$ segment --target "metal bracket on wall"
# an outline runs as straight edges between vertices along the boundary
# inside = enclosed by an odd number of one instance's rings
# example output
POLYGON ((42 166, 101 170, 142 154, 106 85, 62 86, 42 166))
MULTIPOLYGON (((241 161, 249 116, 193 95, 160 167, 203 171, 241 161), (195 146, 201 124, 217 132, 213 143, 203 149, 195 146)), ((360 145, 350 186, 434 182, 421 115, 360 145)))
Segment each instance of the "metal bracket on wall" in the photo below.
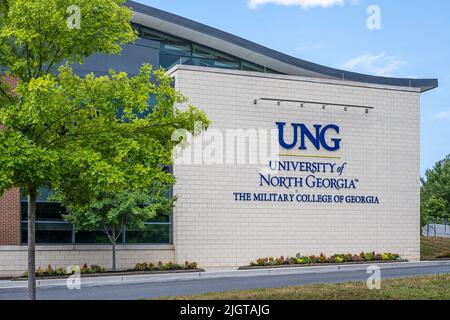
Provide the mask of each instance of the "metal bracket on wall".
POLYGON ((299 100, 286 99, 266 98, 260 98, 254 100, 254 105, 257 105, 259 101, 265 101, 276 102, 278 107, 282 105, 280 104, 284 102, 287 103, 295 103, 299 104, 299 106, 303 108, 307 105, 317 105, 322 107, 322 109, 326 109, 326 107, 340 107, 344 108, 344 111, 348 111, 349 108, 357 109, 361 109, 365 110, 366 115, 371 110, 375 109, 374 107, 361 105, 345 104, 334 103, 322 102, 311 101, 299 100))

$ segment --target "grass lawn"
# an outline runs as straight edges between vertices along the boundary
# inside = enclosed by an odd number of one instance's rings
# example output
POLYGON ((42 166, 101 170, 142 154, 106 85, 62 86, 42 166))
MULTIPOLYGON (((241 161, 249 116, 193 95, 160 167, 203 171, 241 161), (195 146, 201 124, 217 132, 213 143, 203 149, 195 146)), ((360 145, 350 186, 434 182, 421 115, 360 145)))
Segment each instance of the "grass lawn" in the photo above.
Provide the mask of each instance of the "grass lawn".
POLYGON ((337 284, 314 285, 291 287, 272 289, 261 289, 229 292, 217 293, 209 293, 200 295, 162 298, 162 299, 185 300, 294 300, 426 300, 430 299, 443 300, 450 300, 450 275, 416 277, 387 280, 382 281, 381 290, 368 290, 366 284, 362 282, 356 282, 337 284))
POLYGON ((435 259, 437 255, 441 254, 441 253, 450 251, 450 238, 428 237, 421 237, 421 260, 430 260, 435 259))

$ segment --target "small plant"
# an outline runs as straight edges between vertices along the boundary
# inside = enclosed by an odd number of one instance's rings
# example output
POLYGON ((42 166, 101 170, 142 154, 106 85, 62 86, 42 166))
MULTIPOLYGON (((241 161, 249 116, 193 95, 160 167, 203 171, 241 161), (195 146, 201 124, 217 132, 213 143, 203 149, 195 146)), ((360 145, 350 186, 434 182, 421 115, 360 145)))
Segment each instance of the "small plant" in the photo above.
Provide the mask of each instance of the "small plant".
POLYGON ((296 261, 302 257, 297 258, 295 257, 289 257, 287 263, 291 265, 294 264, 296 264, 296 261))
POLYGON ((335 257, 336 261, 334 262, 339 263, 343 263, 344 261, 344 257, 339 255, 335 257))
POLYGON ((384 261, 390 260, 390 255, 386 253, 382 254, 382 260, 386 260, 384 261))
POLYGON ((268 262, 268 258, 260 258, 256 260, 257 265, 260 266, 265 266, 268 262))
POLYGON ((39 277, 44 277, 46 274, 45 270, 44 270, 39 267, 36 271, 36 275, 39 277))
POLYGON ((83 274, 85 274, 89 272, 89 268, 86 262, 80 269, 80 273, 83 274))
POLYGON ((438 255, 437 258, 441 259, 450 258, 450 251, 446 251, 448 252, 444 252, 438 255))
POLYGON ((352 257, 352 261, 355 262, 360 262, 364 261, 364 257, 363 259, 360 255, 355 255, 352 257))
POLYGON ((91 272, 89 273, 105 273, 106 271, 106 269, 100 266, 93 264, 95 265, 91 265, 90 268, 91 272))
POLYGON ((351 254, 345 254, 344 259, 345 262, 352 262, 353 260, 353 255, 351 254))
POLYGON ((373 252, 371 253, 363 253, 363 257, 365 261, 373 261, 374 259, 375 253, 373 252))
POLYGON ((275 260, 275 264, 278 265, 284 265, 285 263, 285 258, 282 256, 280 257, 275 260))
POLYGON ((186 261, 185 265, 187 269, 191 269, 194 270, 198 268, 198 263, 194 262, 189 263, 189 262, 186 261))
POLYGON ((54 274, 54 271, 51 265, 48 265, 48 266, 45 272, 46 275, 50 275, 50 276, 54 274))

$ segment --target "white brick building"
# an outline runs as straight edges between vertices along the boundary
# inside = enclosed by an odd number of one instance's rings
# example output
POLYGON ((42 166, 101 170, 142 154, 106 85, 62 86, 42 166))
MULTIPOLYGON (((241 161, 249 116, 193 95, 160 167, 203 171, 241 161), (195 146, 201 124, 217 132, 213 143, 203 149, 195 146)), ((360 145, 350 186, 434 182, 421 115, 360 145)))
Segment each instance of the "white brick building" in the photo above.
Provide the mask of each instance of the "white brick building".
MULTIPOLYGON (((299 149, 284 151, 293 156, 280 156, 279 161, 326 162, 347 164, 341 178, 360 179, 355 190, 335 190, 305 187, 288 190, 260 185, 261 164, 174 165, 174 174, 178 178, 174 193, 179 197, 174 214, 174 234, 175 256, 176 261, 194 260, 205 266, 218 267, 245 265, 259 257, 302 254, 315 254, 358 253, 362 251, 395 252, 408 259, 419 260, 419 89, 340 81, 184 66, 177 66, 170 71, 176 80, 176 87, 190 98, 190 102, 202 108, 212 121, 211 129, 218 129, 224 132, 228 129, 276 129, 275 122, 302 123, 311 126, 315 124, 337 124, 340 128, 341 148, 337 151, 318 151, 314 148, 301 152, 310 159, 297 156, 299 149), (336 195, 369 195, 378 197, 379 204, 288 202, 235 201, 233 194, 237 192, 265 192, 336 195), (293 102, 285 102, 281 100, 316 101, 344 106, 321 105, 293 102), (343 105, 359 105, 373 108, 367 114, 364 109, 347 107, 343 105), (262 97, 280 99, 281 103, 274 101, 253 101, 262 97)), ((287 176, 306 177, 308 172, 290 172, 287 176)), ((329 172, 316 176, 333 177, 329 172)), ((292 135, 285 139, 292 142, 292 135)))
MULTIPOLYGON (((350 253, 369 251, 399 253, 404 259, 419 260, 419 137, 420 93, 438 87, 437 79, 405 79, 371 76, 326 67, 280 53, 247 40, 182 17, 131 1, 125 2, 135 12, 132 21, 141 38, 134 44, 125 45, 121 56, 93 56, 73 69, 81 76, 91 72, 100 75, 108 74, 109 68, 135 75, 143 62, 164 67, 175 78, 175 85, 193 104, 206 112, 213 123, 207 133, 193 141, 189 164, 177 162, 173 169, 178 180, 173 190, 178 199, 172 217, 148 222, 144 231, 124 229, 117 255, 119 269, 129 269, 139 262, 197 261, 204 268, 238 267, 260 257, 275 256, 350 253)), ((37 203, 37 267, 64 267, 75 264, 97 264, 106 267, 111 265, 110 247, 98 232, 79 232, 63 220, 64 208, 44 197, 37 203)), ((0 197, 0 276, 20 274, 26 270, 27 204, 16 188, 0 197)))

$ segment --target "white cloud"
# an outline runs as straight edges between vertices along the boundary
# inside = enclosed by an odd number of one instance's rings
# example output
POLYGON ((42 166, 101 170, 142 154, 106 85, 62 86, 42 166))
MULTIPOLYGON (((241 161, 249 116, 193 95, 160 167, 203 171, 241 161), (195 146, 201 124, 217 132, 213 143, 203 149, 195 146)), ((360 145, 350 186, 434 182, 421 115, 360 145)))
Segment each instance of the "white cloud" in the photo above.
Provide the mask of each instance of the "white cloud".
POLYGON ((393 73, 402 66, 405 62, 399 59, 395 56, 389 56, 385 52, 375 55, 367 54, 349 60, 342 65, 341 68, 352 71, 371 74, 379 76, 392 76, 393 73))
POLYGON ((445 111, 444 111, 436 114, 435 117, 436 118, 440 120, 450 120, 450 109, 445 111))
POLYGON ((355 5, 359 4, 359 0, 248 0, 248 5, 251 9, 255 9, 259 6, 267 4, 272 4, 286 6, 299 6, 303 9, 307 9, 315 7, 321 7, 325 8, 336 5, 342 5, 348 3, 355 5))

